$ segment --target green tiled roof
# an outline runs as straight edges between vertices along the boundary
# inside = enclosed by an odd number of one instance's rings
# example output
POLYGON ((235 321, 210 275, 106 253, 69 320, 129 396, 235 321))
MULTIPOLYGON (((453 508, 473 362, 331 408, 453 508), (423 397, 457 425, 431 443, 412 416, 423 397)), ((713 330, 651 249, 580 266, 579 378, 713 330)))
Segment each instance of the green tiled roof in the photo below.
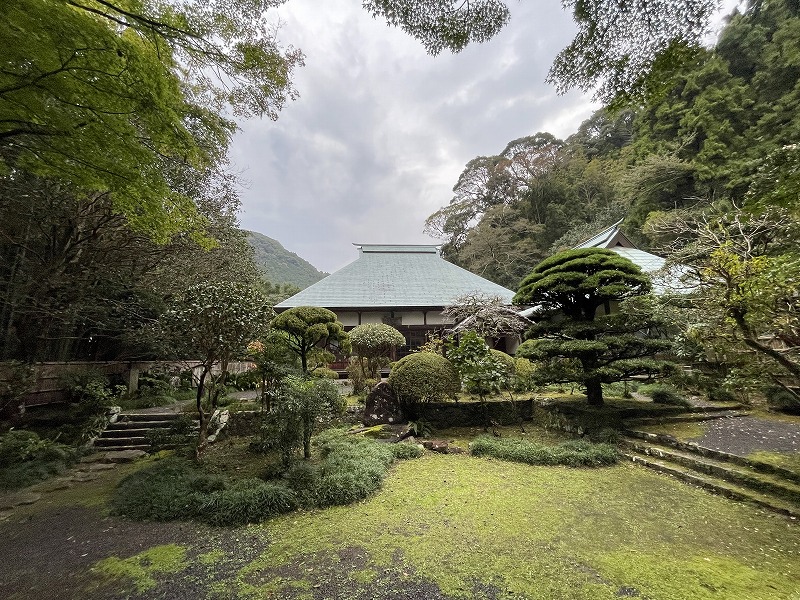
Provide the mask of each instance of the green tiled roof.
POLYGON ((358 259, 336 272, 276 305, 277 309, 289 308, 297 306, 318 306, 328 308, 356 308, 445 307, 464 294, 475 293, 501 297, 510 304, 514 292, 448 262, 440 256, 437 245, 384 245, 356 244, 360 252, 358 259))

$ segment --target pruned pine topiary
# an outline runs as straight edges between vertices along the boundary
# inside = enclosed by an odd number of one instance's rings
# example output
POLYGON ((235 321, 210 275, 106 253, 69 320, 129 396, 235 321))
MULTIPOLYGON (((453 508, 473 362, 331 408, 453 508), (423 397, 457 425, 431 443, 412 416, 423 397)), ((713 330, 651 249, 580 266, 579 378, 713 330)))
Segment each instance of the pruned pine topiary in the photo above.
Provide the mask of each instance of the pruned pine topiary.
POLYGON ((660 324, 649 310, 632 310, 626 307, 615 313, 608 314, 614 304, 648 294, 651 288, 649 278, 631 261, 610 250, 589 248, 561 252, 541 262, 523 281, 514 299, 515 303, 540 307, 539 321, 527 332, 527 340, 518 349, 517 356, 537 361, 536 381, 543 384, 576 382, 585 386, 588 404, 603 405, 602 384, 625 380, 640 374, 664 374, 675 367, 653 357, 671 346, 670 341, 647 335, 660 324))

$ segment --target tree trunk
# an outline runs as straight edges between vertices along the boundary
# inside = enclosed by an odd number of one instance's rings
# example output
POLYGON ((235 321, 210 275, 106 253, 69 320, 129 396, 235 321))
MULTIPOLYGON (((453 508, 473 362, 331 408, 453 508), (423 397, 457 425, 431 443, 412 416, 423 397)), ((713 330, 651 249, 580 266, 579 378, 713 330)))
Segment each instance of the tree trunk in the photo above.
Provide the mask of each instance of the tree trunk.
POLYGON ((602 406, 604 402, 603 403, 602 387, 600 379, 595 378, 585 380, 587 400, 588 404, 592 406, 602 406))
POLYGON ((202 452, 207 445, 208 427, 210 419, 210 414, 206 415, 203 410, 202 403, 205 381, 207 375, 211 368, 203 364, 203 370, 199 378, 196 399, 196 403, 200 424, 198 442, 196 450, 196 459, 200 459, 202 452))

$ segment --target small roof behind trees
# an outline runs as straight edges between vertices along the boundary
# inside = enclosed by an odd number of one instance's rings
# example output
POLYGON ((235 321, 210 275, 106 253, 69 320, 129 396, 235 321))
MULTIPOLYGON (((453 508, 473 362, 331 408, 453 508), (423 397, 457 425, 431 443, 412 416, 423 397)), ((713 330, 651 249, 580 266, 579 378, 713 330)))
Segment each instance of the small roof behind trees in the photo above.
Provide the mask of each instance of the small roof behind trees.
POLYGON ((640 249, 621 231, 622 220, 619 220, 608 228, 574 247, 574 249, 593 248, 604 248, 609 249, 628 259, 641 268, 643 272, 651 274, 662 269, 665 264, 665 259, 640 249))
POLYGON ((514 292, 444 260, 441 256, 437 245, 397 245, 353 244, 359 248, 359 259, 275 306, 276 310, 306 305, 319 306, 332 309, 355 308, 442 308, 452 304, 457 298, 474 293, 500 297, 510 305, 514 292))

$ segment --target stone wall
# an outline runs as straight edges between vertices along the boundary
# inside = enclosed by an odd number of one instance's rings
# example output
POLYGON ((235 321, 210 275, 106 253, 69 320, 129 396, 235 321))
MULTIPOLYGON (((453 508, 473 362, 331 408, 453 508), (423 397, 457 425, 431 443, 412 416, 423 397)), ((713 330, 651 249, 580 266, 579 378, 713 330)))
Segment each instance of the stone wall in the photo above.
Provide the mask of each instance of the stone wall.
POLYGON ((485 415, 483 406, 479 402, 459 403, 452 402, 424 404, 421 408, 422 416, 436 428, 476 426, 483 426, 487 424, 487 420, 502 425, 511 425, 531 420, 533 409, 533 399, 513 401, 492 401, 485 404, 485 415))

